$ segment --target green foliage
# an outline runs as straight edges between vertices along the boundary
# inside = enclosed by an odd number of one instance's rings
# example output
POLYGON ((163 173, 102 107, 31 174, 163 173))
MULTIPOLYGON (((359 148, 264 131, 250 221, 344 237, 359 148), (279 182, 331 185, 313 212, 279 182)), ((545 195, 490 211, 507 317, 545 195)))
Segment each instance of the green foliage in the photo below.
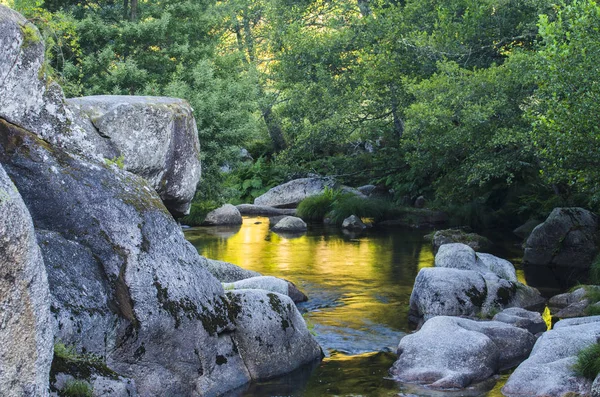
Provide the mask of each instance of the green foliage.
POLYGON ((23 47, 27 47, 34 44, 41 42, 41 38, 38 34, 36 30, 32 25, 27 24, 20 27, 23 34, 23 47))
POLYGON ((376 199, 366 199, 352 195, 342 195, 333 203, 331 211, 329 215, 332 223, 338 224, 342 224, 343 220, 352 215, 356 215, 360 218, 369 218, 376 222, 386 219, 392 211, 392 203, 386 200, 376 199))
POLYGON ((598 343, 593 344, 588 347, 583 349, 578 353, 577 358, 577 362, 573 368, 576 374, 584 377, 593 381, 600 372, 600 342, 596 342, 598 343))
POLYGON ((80 355, 78 354, 73 346, 67 346, 61 342, 56 342, 54 345, 54 355, 58 357, 66 360, 75 361, 80 359, 80 355))
POLYGON ((124 168, 124 155, 121 155, 121 156, 113 158, 114 159, 104 159, 105 163, 110 166, 115 165, 119 168, 122 169, 124 168))
MULTIPOLYGON (((592 284, 599 285, 600 285, 600 255, 598 255, 593 262, 590 267, 589 280, 592 284)), ((599 302, 600 300, 600 296, 598 300, 599 302)))
POLYGON ((600 61, 600 32, 598 28, 598 20, 600 16, 600 7, 592 0, 565 2, 560 6, 555 19, 545 15, 540 15, 539 30, 543 40, 537 52, 530 54, 529 58, 539 88, 527 103, 527 113, 533 124, 532 140, 541 162, 540 173, 545 180, 553 184, 562 195, 567 197, 580 192, 585 193, 588 199, 587 204, 594 208, 600 208, 600 165, 597 154, 600 150, 600 116, 596 110, 600 97, 596 69, 600 61))
POLYGON ((297 208, 297 216, 308 222, 323 222, 327 214, 332 210, 334 202, 340 198, 342 194, 340 190, 327 188, 325 188, 325 191, 321 194, 308 197, 300 202, 297 208))
POLYGON ((67 381, 64 387, 60 392, 59 395, 66 397, 93 397, 93 388, 88 382, 81 380, 72 379, 67 381))

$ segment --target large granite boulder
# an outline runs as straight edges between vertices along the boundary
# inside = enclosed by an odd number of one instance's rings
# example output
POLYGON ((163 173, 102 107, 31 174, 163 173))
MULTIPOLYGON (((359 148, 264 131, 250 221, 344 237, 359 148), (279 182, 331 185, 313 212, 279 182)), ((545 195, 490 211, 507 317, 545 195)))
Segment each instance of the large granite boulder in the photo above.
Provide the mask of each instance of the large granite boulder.
POLYGON ((188 213, 200 176, 199 143, 196 125, 190 105, 182 99, 161 97, 109 96, 105 95, 68 99, 67 103, 90 120, 99 135, 109 140, 111 146, 115 149, 124 169, 145 178, 158 193, 168 209, 176 216, 182 216, 188 213))
POLYGON ((529 358, 522 363, 511 375, 502 390, 503 394, 508 397, 564 396, 570 393, 574 395, 590 395, 592 382, 575 374, 573 367, 577 360, 577 354, 583 349, 597 342, 600 337, 600 315, 595 317, 577 318, 559 321, 553 329, 543 334, 537 341, 529 358))
POLYGON ((53 351, 53 338, 49 302, 49 288, 43 260, 36 240, 32 221, 29 212, 16 188, 0 165, 0 347, 0 395, 10 397, 33 396, 31 397, 46 396, 53 351))
POLYGON ((553 266, 584 269, 588 269, 599 250, 598 243, 599 235, 597 215, 581 208, 555 208, 544 222, 536 227, 526 240, 523 264, 528 265, 553 266))
MULTIPOLYGON (((17 186, 32 215, 52 283, 52 309, 57 333, 78 349, 101 357, 112 370, 134 380, 140 395, 217 395, 246 383, 251 377, 247 367, 254 356, 242 359, 231 333, 247 323, 235 324, 234 318, 243 308, 230 301, 218 280, 207 271, 207 262, 184 237, 181 229, 147 181, 131 173, 100 161, 86 160, 49 145, 31 133, 0 120, 0 161, 17 186)), ((269 300, 253 304, 252 311, 257 317, 269 311, 269 300)), ((278 368, 280 358, 264 353, 261 364, 278 368)))
POLYGON ((296 179, 275 187, 255 199, 253 204, 281 208, 295 208, 303 200, 308 197, 323 193, 326 187, 330 188, 334 186, 334 180, 327 178, 303 178, 296 179))
POLYGON ((251 376, 255 379, 266 379, 283 374, 322 357, 322 351, 319 345, 311 336, 302 317, 289 297, 280 294, 258 290, 240 290, 228 292, 232 302, 239 305, 240 309, 236 314, 234 319, 237 329, 233 334, 233 338, 251 376), (265 310, 265 301, 268 306, 265 310))
POLYGON ((490 316, 506 308, 513 307, 520 307, 533 310, 543 309, 545 301, 536 289, 527 286, 517 281, 514 267, 507 261, 489 254, 481 254, 464 244, 443 244, 435 258, 435 267, 421 269, 416 278, 410 300, 409 318, 416 323, 438 315, 461 316, 490 316))
POLYGON ((402 338, 398 347, 398 359, 390 371, 394 379, 403 382, 424 384, 431 388, 447 389, 452 388, 464 388, 474 383, 480 382, 501 371, 515 366, 527 358, 535 342, 535 337, 527 331, 504 323, 492 321, 475 321, 462 318, 439 316, 427 321, 420 330, 415 333, 402 338))
POLYGON ((239 211, 236 207, 230 204, 226 204, 208 213, 202 225, 209 226, 238 225, 241 225, 243 222, 242 216, 239 211))

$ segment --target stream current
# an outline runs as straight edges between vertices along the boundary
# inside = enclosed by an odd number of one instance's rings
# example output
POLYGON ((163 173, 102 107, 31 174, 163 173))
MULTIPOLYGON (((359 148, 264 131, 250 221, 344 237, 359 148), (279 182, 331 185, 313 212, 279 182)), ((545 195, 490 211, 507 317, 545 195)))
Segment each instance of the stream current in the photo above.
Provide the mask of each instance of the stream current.
MULTIPOLYGON (((323 361, 300 369, 288 375, 268 381, 252 383, 243 389, 235 392, 233 396, 375 396, 428 396, 433 397, 474 396, 501 397, 500 389, 508 375, 501 375, 474 389, 457 392, 437 392, 396 382, 388 378, 388 372, 396 358, 395 351, 401 337, 411 331, 408 322, 409 300, 415 278, 420 268, 433 266, 434 257, 431 246, 422 237, 428 231, 403 229, 371 229, 359 235, 350 234, 337 228, 310 224, 308 233, 298 236, 283 236, 270 231, 268 217, 244 217, 243 225, 235 227, 203 227, 187 229, 184 234, 203 256, 236 264, 244 268, 293 281, 310 299, 298 306, 327 356, 323 361)), ((510 244, 493 253, 509 260, 518 266, 521 252, 510 244)), ((524 282, 522 271, 517 270, 520 281, 524 282)))

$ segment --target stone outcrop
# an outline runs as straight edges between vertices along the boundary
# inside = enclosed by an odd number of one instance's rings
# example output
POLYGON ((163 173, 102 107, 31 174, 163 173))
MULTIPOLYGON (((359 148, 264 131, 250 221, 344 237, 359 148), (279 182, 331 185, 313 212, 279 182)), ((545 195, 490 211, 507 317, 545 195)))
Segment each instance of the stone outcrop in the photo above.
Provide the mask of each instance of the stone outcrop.
POLYGON ((297 217, 287 216, 277 222, 271 229, 276 232, 293 233, 305 232, 307 230, 307 226, 305 222, 301 219, 297 217))
POLYGON ((534 229, 526 241, 523 261, 523 265, 552 266, 584 269, 588 269, 599 250, 598 245, 598 216, 582 208, 555 208, 545 221, 534 229))
POLYGON ((200 176, 199 144, 197 128, 190 105, 184 100, 173 98, 157 97, 113 96, 106 95, 67 99, 68 105, 89 120, 99 136, 105 138, 115 153, 112 159, 109 152, 103 155, 109 161, 119 162, 122 168, 145 178, 158 193, 168 209, 176 216, 182 216, 188 213, 200 176))
POLYGON ((536 310, 543 309, 545 301, 536 289, 527 286, 517 281, 514 267, 509 262, 491 255, 476 253, 468 246, 457 243, 442 245, 435 259, 435 267, 421 269, 416 278, 410 301, 409 318, 416 323, 438 315, 461 316, 489 316, 498 311, 511 307, 518 307, 536 310))
POLYGON ((515 366, 527 358, 535 342, 534 336, 527 331, 501 322, 489 321, 475 321, 462 318, 439 316, 426 321, 420 331, 402 338, 398 347, 398 359, 390 371, 394 379, 403 382, 423 384, 430 388, 446 389, 451 388, 464 388, 474 383, 480 382, 501 371, 515 366))
POLYGON ((49 287, 42 257, 36 242, 35 233, 29 212, 17 190, 0 165, 0 356, 0 395, 10 397, 33 396, 31 397, 46 396, 53 349, 53 340, 49 302, 49 287))
POLYGON ((577 318, 562 320, 556 323, 554 329, 543 334, 537 341, 529 358, 522 363, 511 375, 502 390, 503 394, 508 397, 519 397, 526 396, 535 397, 548 396, 555 397, 564 396, 571 392, 575 395, 590 395, 592 382, 575 374, 573 367, 577 360, 576 356, 579 351, 597 342, 600 337, 600 315, 595 317, 577 318))
POLYGON ((281 208, 295 208, 304 199, 311 196, 321 194, 326 187, 332 188, 334 184, 333 180, 326 178, 300 178, 275 187, 255 199, 253 204, 281 208))
POLYGON ((202 225, 209 226, 238 225, 241 225, 243 221, 242 217, 238 209, 234 206, 230 204, 226 204, 208 213, 202 225))

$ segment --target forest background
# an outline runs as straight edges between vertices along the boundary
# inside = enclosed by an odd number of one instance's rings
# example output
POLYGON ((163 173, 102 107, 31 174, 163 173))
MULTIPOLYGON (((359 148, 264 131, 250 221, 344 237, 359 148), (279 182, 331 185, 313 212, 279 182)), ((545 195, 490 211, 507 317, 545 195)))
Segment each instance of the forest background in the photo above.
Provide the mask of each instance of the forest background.
POLYGON ((391 190, 394 205, 410 205, 417 196, 425 195, 431 207, 448 210, 459 223, 483 227, 495 225, 511 226, 535 216, 541 218, 555 206, 582 206, 595 211, 600 210, 600 6, 590 0, 555 2, 546 0, 247 0, 0 0, 23 14, 40 28, 46 44, 46 74, 63 85, 67 97, 106 94, 173 96, 187 99, 194 109, 202 150, 203 174, 192 211, 201 214, 225 202, 249 202, 269 188, 287 180, 316 174, 334 176, 339 182, 355 186, 372 182, 391 190))

